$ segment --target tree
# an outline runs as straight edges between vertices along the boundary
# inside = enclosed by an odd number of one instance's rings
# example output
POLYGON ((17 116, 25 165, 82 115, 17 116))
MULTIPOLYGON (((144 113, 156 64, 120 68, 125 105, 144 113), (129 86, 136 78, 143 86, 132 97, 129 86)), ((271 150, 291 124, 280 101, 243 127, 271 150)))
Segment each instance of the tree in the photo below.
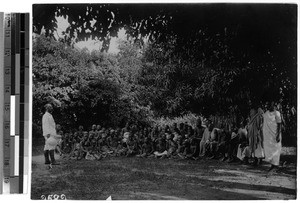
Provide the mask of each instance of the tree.
POLYGON ((258 105, 272 99, 278 101, 282 100, 285 106, 296 106, 297 63, 296 52, 297 30, 297 6, 292 4, 127 4, 60 4, 52 5, 34 5, 33 12, 33 19, 34 32, 39 33, 44 29, 46 35, 53 35, 56 28, 55 16, 63 16, 67 18, 70 24, 65 33, 65 42, 71 43, 90 38, 94 38, 103 41, 102 51, 107 51, 111 37, 117 36, 119 29, 125 28, 128 37, 142 45, 146 37, 149 43, 141 56, 137 56, 137 47, 123 46, 119 57, 121 82, 125 82, 121 86, 133 93, 129 100, 135 98, 137 104, 144 106, 150 105, 157 115, 177 115, 189 111, 207 114, 221 114, 238 113, 244 115, 248 113, 249 106, 258 105))
POLYGON ((103 122, 107 120, 107 110, 112 103, 117 102, 120 96, 121 92, 118 69, 115 61, 105 54, 101 53, 89 53, 84 50, 75 50, 61 42, 58 42, 44 36, 39 36, 34 40, 33 47, 33 107, 35 111, 33 113, 34 122, 39 124, 44 105, 48 102, 50 97, 56 98, 57 100, 61 101, 62 105, 60 109, 55 112, 57 117, 56 121, 61 124, 70 128, 79 124, 87 126, 94 122, 103 122))

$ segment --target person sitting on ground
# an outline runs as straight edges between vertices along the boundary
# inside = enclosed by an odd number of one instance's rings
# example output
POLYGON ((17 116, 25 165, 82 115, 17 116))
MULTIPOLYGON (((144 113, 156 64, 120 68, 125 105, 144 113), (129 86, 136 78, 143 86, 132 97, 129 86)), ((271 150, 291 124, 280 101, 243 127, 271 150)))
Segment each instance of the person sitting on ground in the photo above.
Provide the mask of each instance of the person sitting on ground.
POLYGON ((217 158, 217 150, 219 133, 220 129, 218 128, 213 128, 212 132, 211 133, 209 141, 209 145, 207 153, 208 153, 209 159, 213 159, 217 158))
POLYGON ((64 143, 66 138, 65 137, 66 134, 61 130, 57 133, 62 136, 61 139, 60 145, 60 149, 62 154, 66 154, 66 152, 64 150, 64 143))
POLYGON ((142 146, 142 153, 139 155, 136 156, 140 157, 145 158, 151 155, 153 152, 151 141, 151 138, 147 137, 145 137, 144 140, 144 142, 142 146))
POLYGON ((173 138, 173 137, 172 133, 169 132, 171 131, 165 133, 165 145, 167 153, 161 156, 161 158, 166 158, 170 157, 173 151, 172 150, 170 147, 172 146, 170 146, 170 142, 173 138))
MULTIPOLYGON (((82 147, 81 143, 82 145, 82 143, 79 137, 76 141, 76 142, 73 147, 73 149, 70 153, 70 159, 79 160, 80 160, 84 157, 82 147)), ((83 139, 85 138, 80 138, 83 139)))
POLYGON ((90 139, 89 138, 88 143, 84 149, 86 153, 85 159, 90 160, 95 160, 94 153, 93 154, 94 150, 94 145, 93 140, 95 139, 90 139))
POLYGON ((177 135, 175 139, 175 135, 179 133, 176 132, 174 133, 172 133, 168 142, 168 158, 176 158, 177 154, 177 149, 178 145, 177 144, 177 140, 178 136, 177 135))
POLYGON ((90 156, 89 159, 92 160, 100 160, 102 157, 98 150, 97 146, 97 142, 95 138, 93 138, 91 142, 91 151, 90 149, 89 156, 90 156))
POLYGON ((207 126, 204 131, 203 134, 200 144, 199 156, 200 158, 205 156, 207 154, 206 150, 207 146, 209 143, 210 135, 213 128, 213 126, 210 121, 207 121, 207 125, 205 126, 207 126))
POLYGON ((221 156, 221 161, 224 161, 228 159, 229 157, 228 153, 229 145, 231 137, 229 130, 225 129, 224 125, 223 124, 222 128, 219 133, 218 144, 218 149, 217 154, 221 156))
POLYGON ((178 123, 174 122, 172 127, 172 131, 171 129, 172 133, 177 132, 178 132, 179 128, 178 130, 177 124, 178 123))
POLYGON ((94 134, 91 130, 89 133, 88 131, 88 138, 90 142, 94 137, 94 134))
POLYGON ((179 126, 180 135, 183 136, 187 133, 185 131, 185 127, 184 123, 180 123, 179 126))
POLYGON ((239 139, 238 132, 239 128, 241 125, 240 123, 237 127, 235 123, 233 123, 231 129, 231 135, 230 140, 228 146, 228 153, 227 151, 228 157, 228 163, 231 163, 237 160, 236 154, 237 156, 237 151, 239 143, 239 139))
POLYGON ((193 154, 192 151, 191 147, 192 139, 193 130, 191 126, 188 126, 187 134, 185 134, 185 136, 183 140, 183 143, 182 144, 184 149, 183 150, 183 154, 182 154, 184 158, 191 158, 193 154))
POLYGON ((123 135, 123 143, 127 143, 130 136, 130 128, 129 127, 125 127, 127 128, 123 129, 124 134, 123 135))
POLYGON ((97 151, 99 156, 101 157, 105 157, 106 155, 104 151, 102 151, 102 148, 105 144, 105 139, 104 135, 102 138, 102 130, 100 135, 100 131, 99 134, 99 136, 97 140, 97 151))
POLYGON ((123 148, 123 143, 122 141, 123 137, 121 128, 117 128, 116 131, 116 136, 115 141, 117 144, 117 146, 115 152, 115 156, 120 156, 122 153, 124 146, 123 148))
POLYGON ((206 127, 202 126, 202 121, 200 117, 199 119, 198 117, 197 122, 193 138, 193 144, 195 147, 193 154, 193 158, 196 159, 198 158, 200 150, 200 144, 205 128, 206 127))
POLYGON ((126 154, 127 158, 129 156, 136 155, 137 153, 137 143, 135 139, 134 140, 134 136, 129 136, 129 138, 127 142, 127 150, 126 154))
POLYGON ((61 137, 57 139, 58 142, 57 143, 56 150, 55 148, 56 153, 58 153, 61 157, 63 152, 62 149, 63 136, 64 136, 62 129, 61 131, 61 127, 58 123, 57 126, 57 135, 58 135, 61 137))
POLYGON ((189 126, 188 122, 185 122, 184 125, 184 135, 188 133, 189 127, 189 126))
POLYGON ((75 139, 75 137, 72 131, 69 131, 69 135, 72 145, 73 145, 75 141, 74 137, 75 139))
POLYGON ((116 155, 117 154, 118 140, 119 142, 116 132, 116 130, 111 130, 111 135, 110 133, 111 137, 110 148, 113 152, 113 155, 116 155))
POLYGON ((69 133, 65 133, 63 141, 62 146, 63 151, 67 154, 71 152, 73 145, 72 138, 69 133))
POLYGON ((238 131, 239 143, 237 153, 237 158, 241 160, 244 164, 248 164, 249 163, 248 161, 250 156, 249 144, 248 139, 246 126, 244 124, 238 131))
POLYGON ((113 150, 110 149, 108 145, 107 140, 111 140, 107 137, 109 137, 109 129, 105 129, 105 130, 103 129, 104 132, 102 132, 102 141, 101 152, 102 156, 106 157, 107 156, 112 156, 113 154, 113 150))
POLYGON ((159 138, 157 142, 157 146, 156 149, 158 149, 154 152, 155 158, 159 158, 165 156, 163 155, 167 155, 167 152, 165 138, 162 136, 165 134, 162 134, 160 138, 159 138))
POLYGON ((137 154, 142 154, 142 146, 144 142, 143 130, 141 129, 137 131, 134 135, 134 139, 136 143, 136 146, 137 154))
POLYGON ((157 126, 155 126, 152 131, 151 134, 151 139, 152 147, 154 151, 157 151, 156 147, 158 143, 157 143, 159 132, 159 127, 157 126))
POLYGON ((82 150, 84 153, 84 158, 87 159, 89 158, 89 156, 91 149, 91 141, 88 137, 87 139, 82 145, 82 150))
POLYGON ((84 131, 83 135, 84 134, 83 140, 82 138, 81 142, 82 152, 83 157, 85 157, 87 152, 87 149, 89 145, 89 136, 87 131, 84 131))
POLYGON ((96 135, 96 125, 94 124, 93 123, 91 131, 89 131, 89 135, 91 135, 93 137, 97 136, 96 135))
POLYGON ((108 129, 107 132, 106 143, 108 148, 113 151, 112 146, 112 136, 114 132, 114 130, 110 129, 108 129))
POLYGON ((185 147, 184 145, 184 141, 185 137, 180 134, 177 136, 177 149, 176 153, 179 158, 183 159, 185 158, 183 154, 184 152, 185 147))
POLYGON ((78 128, 77 135, 80 139, 83 137, 83 131, 84 133, 83 129, 84 129, 82 125, 81 124, 78 128))
POLYGON ((164 133, 169 133, 170 135, 171 131, 169 125, 166 125, 164 131, 164 133))

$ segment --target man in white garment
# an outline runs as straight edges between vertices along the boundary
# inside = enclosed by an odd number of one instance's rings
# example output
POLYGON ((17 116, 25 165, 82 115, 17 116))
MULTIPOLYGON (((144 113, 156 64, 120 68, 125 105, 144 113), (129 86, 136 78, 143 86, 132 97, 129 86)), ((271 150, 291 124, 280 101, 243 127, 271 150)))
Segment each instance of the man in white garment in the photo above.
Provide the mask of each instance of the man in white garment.
POLYGON ((57 165, 59 164, 55 161, 54 152, 58 142, 57 139, 59 136, 56 132, 56 127, 55 122, 52 115, 50 114, 53 112, 53 108, 51 104, 46 104, 45 107, 45 113, 42 118, 42 123, 43 135, 45 139, 44 153, 45 159, 45 164, 48 164, 57 165), (49 158, 50 155, 50 159, 49 158))
POLYGON ((263 142, 265 154, 265 160, 271 164, 271 166, 270 170, 279 166, 280 156, 282 144, 281 143, 282 138, 281 133, 281 117, 280 112, 275 109, 275 107, 274 102, 272 102, 268 110, 263 115, 264 120, 263 123, 263 135, 264 139, 263 142))

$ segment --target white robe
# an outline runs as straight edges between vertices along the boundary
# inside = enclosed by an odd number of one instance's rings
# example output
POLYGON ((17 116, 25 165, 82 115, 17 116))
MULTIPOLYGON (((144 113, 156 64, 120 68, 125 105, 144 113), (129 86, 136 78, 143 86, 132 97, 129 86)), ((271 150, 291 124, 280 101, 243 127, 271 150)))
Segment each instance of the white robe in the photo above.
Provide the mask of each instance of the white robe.
POLYGON ((45 139, 45 143, 44 150, 54 150, 56 147, 58 143, 58 141, 56 138, 57 135, 56 130, 56 125, 52 115, 48 112, 47 112, 43 115, 42 120, 42 125, 43 135, 45 139), (49 133, 50 135, 50 137, 48 139, 47 136, 49 133))
POLYGON ((277 166, 279 164, 281 149, 282 147, 281 140, 280 138, 280 142, 277 142, 276 139, 277 129, 278 123, 281 123, 281 116, 279 112, 278 111, 270 112, 268 111, 263 114, 264 121, 263 128, 263 130, 264 142, 263 142, 265 154, 265 160, 270 163, 277 166))

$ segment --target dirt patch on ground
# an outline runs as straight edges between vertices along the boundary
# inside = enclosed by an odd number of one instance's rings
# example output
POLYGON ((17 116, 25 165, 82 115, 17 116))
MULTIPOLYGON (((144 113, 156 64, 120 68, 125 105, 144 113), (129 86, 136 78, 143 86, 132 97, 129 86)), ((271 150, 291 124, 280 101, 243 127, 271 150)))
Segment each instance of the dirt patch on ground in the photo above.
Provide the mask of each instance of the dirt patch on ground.
POLYGON ((204 159, 195 161, 193 160, 144 158, 130 157, 112 157, 97 161, 80 160, 80 161, 60 159, 61 165, 53 167, 50 171, 43 163, 43 156, 38 153, 34 154, 32 166, 32 199, 41 199, 41 195, 62 194, 66 195, 67 199, 87 199, 102 200, 107 199, 110 195, 113 200, 121 199, 126 200, 132 199, 143 200, 180 200, 184 199, 197 200, 245 200, 268 199, 296 199, 296 151, 294 148, 288 149, 284 148, 282 158, 283 156, 284 167, 282 170, 269 173, 267 171, 269 165, 265 163, 263 165, 256 167, 234 163, 230 164, 216 160, 210 160, 204 159))

